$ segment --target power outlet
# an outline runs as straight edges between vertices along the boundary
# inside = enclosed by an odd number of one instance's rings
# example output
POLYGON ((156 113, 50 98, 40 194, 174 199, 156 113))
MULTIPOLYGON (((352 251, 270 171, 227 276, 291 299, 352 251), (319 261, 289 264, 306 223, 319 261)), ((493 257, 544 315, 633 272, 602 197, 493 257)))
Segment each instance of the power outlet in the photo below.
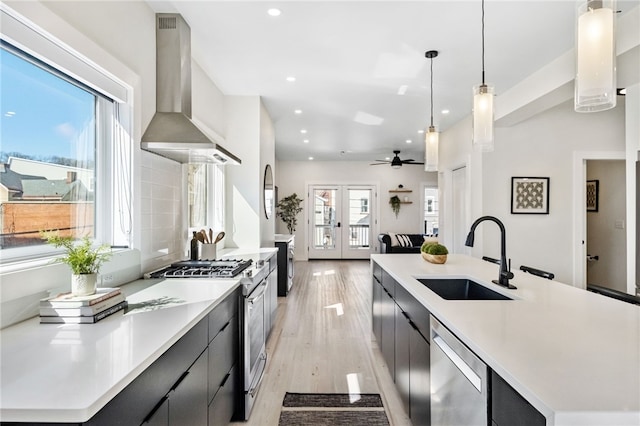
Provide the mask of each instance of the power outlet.
POLYGON ((103 285, 107 285, 113 283, 114 279, 114 278, 113 274, 104 274, 106 275, 102 275, 102 283, 103 285))
POLYGON ((624 229, 625 227, 625 221, 623 220, 616 220, 614 223, 614 227, 617 229, 624 229))

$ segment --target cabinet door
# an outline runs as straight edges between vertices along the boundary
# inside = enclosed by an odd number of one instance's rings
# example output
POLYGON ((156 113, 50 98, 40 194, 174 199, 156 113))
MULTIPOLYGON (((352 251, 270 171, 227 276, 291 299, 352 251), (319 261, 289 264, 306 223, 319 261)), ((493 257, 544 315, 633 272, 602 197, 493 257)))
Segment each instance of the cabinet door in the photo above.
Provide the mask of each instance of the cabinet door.
POLYGON ((399 393, 406 413, 410 416, 410 334, 412 330, 408 319, 406 315, 398 305, 395 305, 395 379, 396 387, 399 393))
POLYGON ((430 426, 430 349, 429 342, 419 333, 414 324, 410 329, 409 347, 410 369, 410 416, 413 426, 430 426))
POLYGON ((395 383, 395 303, 391 295, 383 289, 382 300, 382 334, 380 344, 383 357, 386 363, 392 378, 395 383))
POLYGON ((546 418, 539 412, 515 390, 498 375, 493 371, 491 371, 491 413, 492 423, 496 425, 503 426, 515 425, 517 424, 535 426, 542 426, 546 424, 546 418))
POLYGON ((384 293, 382 286, 375 277, 372 280, 372 326, 374 335, 377 342, 381 349, 382 335, 382 309, 383 299, 382 297, 384 293))
POLYGON ((169 425, 206 425, 208 409, 207 388, 208 349, 205 350, 189 369, 174 386, 169 395, 169 425))
POLYGON ((219 389, 209 407, 209 416, 208 421, 210 426, 214 426, 225 425, 229 423, 233 415, 235 406, 235 396, 237 391, 238 375, 238 367, 237 363, 230 372, 225 377, 219 389))
POLYGON ((209 347, 208 374, 209 389, 207 402, 210 402, 218 391, 231 367, 238 361, 237 350, 239 336, 238 325, 238 318, 235 316, 228 321, 227 325, 216 337, 211 343, 209 347))

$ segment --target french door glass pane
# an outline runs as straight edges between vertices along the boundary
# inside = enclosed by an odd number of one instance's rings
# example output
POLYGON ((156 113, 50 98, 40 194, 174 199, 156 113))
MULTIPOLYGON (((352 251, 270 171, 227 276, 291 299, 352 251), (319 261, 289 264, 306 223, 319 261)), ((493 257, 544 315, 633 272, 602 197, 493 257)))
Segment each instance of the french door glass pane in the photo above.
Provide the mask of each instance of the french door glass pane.
POLYGON ((367 190, 348 189, 349 199, 348 201, 349 205, 349 236, 348 240, 350 249, 369 248, 369 222, 370 214, 369 210, 371 203, 371 190, 367 190))
POLYGON ((336 202, 337 190, 333 189, 314 189, 313 193, 314 199, 314 218, 313 247, 317 249, 335 249, 336 245, 335 224, 336 226, 336 202))

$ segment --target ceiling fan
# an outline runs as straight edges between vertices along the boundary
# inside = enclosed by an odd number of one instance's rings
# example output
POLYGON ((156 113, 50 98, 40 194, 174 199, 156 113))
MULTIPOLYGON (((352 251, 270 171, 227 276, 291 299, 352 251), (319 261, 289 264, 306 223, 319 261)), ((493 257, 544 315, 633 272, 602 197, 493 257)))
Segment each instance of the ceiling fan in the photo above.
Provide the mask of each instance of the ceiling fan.
POLYGON ((423 162, 416 162, 412 159, 408 159, 404 160, 400 159, 398 155, 400 152, 400 150, 393 150, 395 155, 392 160, 374 160, 379 162, 377 163, 373 163, 369 165, 375 165, 390 164, 392 168, 400 168, 403 164, 416 165, 423 165, 423 162))

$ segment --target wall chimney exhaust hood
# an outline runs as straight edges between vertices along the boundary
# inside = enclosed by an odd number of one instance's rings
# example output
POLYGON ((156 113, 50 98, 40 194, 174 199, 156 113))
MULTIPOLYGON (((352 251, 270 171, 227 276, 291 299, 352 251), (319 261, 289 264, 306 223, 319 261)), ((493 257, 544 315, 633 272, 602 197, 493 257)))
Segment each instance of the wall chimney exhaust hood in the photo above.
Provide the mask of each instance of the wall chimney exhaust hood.
POLYGON ((202 132, 191 120, 191 61, 190 28, 180 14, 156 14, 156 112, 141 139, 141 148, 181 163, 199 163, 240 164, 241 160, 225 149, 202 132))

